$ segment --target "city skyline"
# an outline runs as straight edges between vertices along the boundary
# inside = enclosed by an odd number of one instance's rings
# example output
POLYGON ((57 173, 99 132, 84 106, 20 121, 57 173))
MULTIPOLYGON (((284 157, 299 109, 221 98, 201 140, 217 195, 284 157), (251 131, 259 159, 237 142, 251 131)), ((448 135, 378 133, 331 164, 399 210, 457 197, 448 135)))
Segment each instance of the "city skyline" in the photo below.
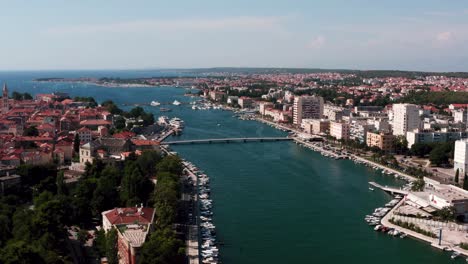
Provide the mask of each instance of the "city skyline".
POLYGON ((0 1, 3 14, 0 20, 0 33, 3 37, 0 43, 0 70, 40 70, 121 69, 192 68, 228 67, 280 67, 373 70, 464 71, 468 68, 468 47, 464 44, 468 38, 468 6, 461 1, 447 3, 442 1, 375 3, 371 1, 354 1, 350 2, 330 1, 324 3, 317 1, 257 1, 253 3, 246 1, 227 2, 205 1, 192 2, 186 1, 153 3, 149 1, 141 1, 137 4, 122 1, 100 2, 61 3, 57 1, 46 1, 39 3, 8 2, 0 1))

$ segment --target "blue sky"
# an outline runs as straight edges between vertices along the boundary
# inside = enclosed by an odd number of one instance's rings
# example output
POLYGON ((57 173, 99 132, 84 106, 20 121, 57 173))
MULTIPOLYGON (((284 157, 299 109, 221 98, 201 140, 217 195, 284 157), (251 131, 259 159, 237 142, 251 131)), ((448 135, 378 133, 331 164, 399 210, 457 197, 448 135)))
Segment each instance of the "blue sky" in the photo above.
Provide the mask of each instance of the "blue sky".
POLYGON ((18 0, 12 1, 0 0, 0 70, 94 69, 184 68, 228 66, 239 67, 298 67, 321 68, 385 69, 440 71, 468 71, 468 0, 423 1, 407 1, 326 0, 320 1, 236 0, 138 1, 102 0, 58 1, 47 0, 35 1, 18 0))

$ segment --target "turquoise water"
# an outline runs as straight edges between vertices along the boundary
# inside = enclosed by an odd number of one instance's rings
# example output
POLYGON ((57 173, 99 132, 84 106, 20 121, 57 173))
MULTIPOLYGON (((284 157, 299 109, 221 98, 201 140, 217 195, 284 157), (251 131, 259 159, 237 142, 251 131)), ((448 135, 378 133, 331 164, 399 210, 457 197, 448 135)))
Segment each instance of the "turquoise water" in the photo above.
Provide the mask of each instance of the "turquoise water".
MULTIPOLYGON (((223 263, 383 263, 457 263, 450 260, 449 254, 433 249, 429 245, 410 239, 399 239, 375 232, 363 221, 363 217, 392 198, 381 191, 369 192, 367 182, 372 181, 390 185, 397 185, 401 183, 361 165, 357 165, 347 160, 331 160, 291 142, 194 145, 173 147, 181 156, 194 163, 211 177, 212 195, 214 202, 214 218, 219 239, 223 244, 220 252, 223 263)), ((43 93, 58 90, 68 92, 73 96, 93 96, 100 101, 110 98, 118 103, 147 103, 153 100, 168 102, 175 100, 188 101, 192 99, 183 96, 184 90, 175 88, 106 88, 82 84, 35 84, 27 81, 37 76, 32 73, 12 77, 6 73, 0 73, 0 82, 8 76, 11 89, 24 92, 43 93)), ((174 110, 164 115, 181 117, 186 123, 186 129, 180 139, 229 137, 236 136, 281 136, 285 133, 254 121, 241 121, 232 117, 232 113, 220 110, 194 111, 186 106, 169 106, 174 110)), ((158 108, 146 107, 158 116, 158 108)))

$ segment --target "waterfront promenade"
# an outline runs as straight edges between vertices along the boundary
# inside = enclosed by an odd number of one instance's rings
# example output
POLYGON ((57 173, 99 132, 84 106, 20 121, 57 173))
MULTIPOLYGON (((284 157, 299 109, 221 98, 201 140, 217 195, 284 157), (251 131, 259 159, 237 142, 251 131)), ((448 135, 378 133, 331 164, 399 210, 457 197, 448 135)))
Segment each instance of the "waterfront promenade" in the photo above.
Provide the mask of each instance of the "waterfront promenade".
MULTIPOLYGON (((416 179, 415 177, 388 167, 378 163, 374 162, 362 157, 355 154, 350 154, 351 158, 374 167, 377 167, 383 170, 398 174, 405 178, 406 180, 411 181, 415 181, 416 179)), ((319 146, 311 144, 308 142, 295 137, 294 140, 301 143, 306 145, 312 148, 316 151, 322 152, 328 154, 333 157, 339 156, 334 153, 319 146)), ((270 121, 260 118, 256 118, 257 121, 268 124, 276 128, 283 130, 290 130, 296 133, 303 133, 296 129, 286 126, 270 121)))
POLYGON ((441 244, 439 245, 439 238, 432 238, 402 227, 391 223, 390 220, 394 215, 394 211, 404 203, 406 199, 402 199, 396 206, 392 208, 388 214, 381 220, 381 224, 387 227, 393 228, 405 233, 411 237, 428 243, 432 246, 441 250, 443 250, 446 248, 459 252, 464 256, 468 256, 468 250, 461 249, 458 245, 459 244, 452 241, 447 241, 447 239, 444 239, 444 230, 442 234, 441 244))

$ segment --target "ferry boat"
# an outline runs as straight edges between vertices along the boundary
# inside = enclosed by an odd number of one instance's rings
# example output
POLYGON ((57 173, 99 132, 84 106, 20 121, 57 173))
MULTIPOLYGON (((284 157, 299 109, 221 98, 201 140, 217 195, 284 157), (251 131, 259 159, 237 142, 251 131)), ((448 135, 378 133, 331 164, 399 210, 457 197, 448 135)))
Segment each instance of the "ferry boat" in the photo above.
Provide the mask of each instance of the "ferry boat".
POLYGON ((158 106, 161 104, 159 102, 155 101, 151 101, 150 105, 153 106, 158 106))
POLYGON ((182 105, 180 104, 182 103, 176 100, 171 104, 178 106, 178 105, 182 105))

